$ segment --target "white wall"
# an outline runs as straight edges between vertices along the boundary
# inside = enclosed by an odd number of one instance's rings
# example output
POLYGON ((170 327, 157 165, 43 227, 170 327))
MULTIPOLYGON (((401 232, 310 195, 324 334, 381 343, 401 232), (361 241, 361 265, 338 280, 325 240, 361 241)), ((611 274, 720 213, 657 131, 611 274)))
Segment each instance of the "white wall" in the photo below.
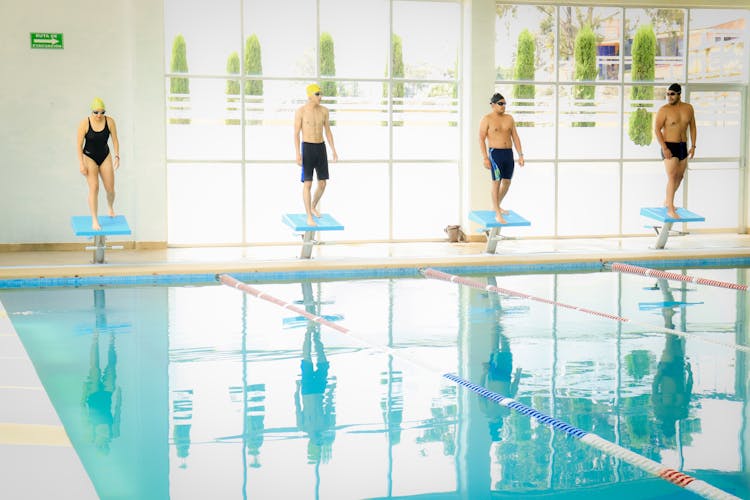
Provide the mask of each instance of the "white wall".
MULTIPOLYGON (((117 2, 86 0, 30 0, 23 2, 0 0, 0 59, 3 63, 3 84, 0 100, 0 244, 80 242, 70 227, 71 215, 88 215, 86 182, 79 172, 75 141, 77 124, 88 115, 91 99, 98 95, 105 101, 108 113, 117 120, 122 166, 116 176, 116 211, 127 216, 134 234, 131 239, 140 242, 166 242, 166 194, 163 57, 163 6, 161 0, 124 0, 117 2), (64 33, 64 50, 30 49, 30 32, 64 33)), ((103 187, 100 191, 100 213, 107 209, 103 187)))

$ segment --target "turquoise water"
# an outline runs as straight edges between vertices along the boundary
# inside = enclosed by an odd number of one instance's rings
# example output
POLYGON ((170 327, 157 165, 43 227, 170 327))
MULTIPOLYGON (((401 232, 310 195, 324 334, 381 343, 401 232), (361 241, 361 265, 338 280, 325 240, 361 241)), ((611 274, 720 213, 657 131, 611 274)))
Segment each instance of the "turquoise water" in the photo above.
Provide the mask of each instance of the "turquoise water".
MULTIPOLYGON (((451 373, 630 450, 746 499, 750 497, 748 410, 748 355, 734 344, 748 345, 748 295, 742 292, 605 272, 476 277, 480 282, 632 319, 626 324, 572 310, 428 279, 399 279, 253 284, 257 289, 320 315, 350 330, 348 335, 310 323, 296 313, 225 286, 28 289, 1 292, 0 296, 87 471, 101 498, 515 498, 519 496, 554 498, 699 498, 684 490, 537 421, 462 388, 441 375, 451 373), (684 338, 662 332, 665 326, 688 332, 684 338)), ((728 282, 747 282, 747 269, 696 269, 687 273, 728 282)))

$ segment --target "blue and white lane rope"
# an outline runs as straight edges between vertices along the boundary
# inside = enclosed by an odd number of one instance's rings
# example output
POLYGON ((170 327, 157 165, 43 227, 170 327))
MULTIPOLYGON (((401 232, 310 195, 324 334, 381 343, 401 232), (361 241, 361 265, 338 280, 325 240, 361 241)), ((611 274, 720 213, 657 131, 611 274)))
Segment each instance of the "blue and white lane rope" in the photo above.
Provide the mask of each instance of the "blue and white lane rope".
POLYGON ((626 462, 636 467, 705 498, 719 500, 739 500, 739 498, 712 485, 654 461, 611 442, 593 433, 589 433, 555 418, 540 412, 513 399, 504 396, 461 378, 454 374, 447 373, 442 376, 457 384, 470 390, 483 397, 560 431, 569 435, 592 447, 626 462))
POLYGON ((740 351, 750 352, 750 346, 716 340, 710 337, 698 335, 693 332, 689 332, 646 324, 637 323, 627 318, 578 306, 567 304, 544 298, 491 285, 487 285, 477 280, 446 273, 430 268, 419 270, 424 277, 455 283, 490 292, 527 299, 577 311, 633 325, 646 330, 667 333, 686 338, 690 338, 740 351))
MULTIPOLYGON (((711 485, 649 459, 604 439, 595 434, 589 433, 553 417, 544 414, 513 399, 494 392, 451 373, 442 373, 443 377, 478 394, 483 397, 560 431, 564 432, 586 444, 678 486, 711 500, 740 500, 739 498, 711 485)), ((300 314, 312 321, 331 328, 368 347, 388 354, 432 372, 441 373, 441 370, 414 359, 399 350, 384 346, 377 346, 353 335, 349 329, 275 297, 246 284, 227 274, 216 276, 221 283, 300 314)))

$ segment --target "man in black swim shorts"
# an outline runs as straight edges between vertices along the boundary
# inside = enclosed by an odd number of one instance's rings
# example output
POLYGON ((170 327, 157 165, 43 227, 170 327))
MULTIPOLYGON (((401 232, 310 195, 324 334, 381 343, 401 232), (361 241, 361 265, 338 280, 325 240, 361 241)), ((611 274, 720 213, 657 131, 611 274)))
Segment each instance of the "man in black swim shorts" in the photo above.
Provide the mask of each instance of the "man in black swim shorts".
POLYGON ((321 88, 316 84, 309 84, 306 88, 308 99, 306 104, 297 109, 294 120, 294 134, 296 158, 296 164, 302 167, 301 178, 303 185, 303 200, 307 216, 307 224, 311 226, 317 226, 315 218, 320 216, 318 205, 325 189, 329 177, 326 147, 323 137, 324 132, 332 153, 334 162, 338 160, 329 121, 329 110, 320 104, 322 97, 321 88), (315 193, 311 198, 311 188, 314 171, 318 181, 315 193), (300 144, 300 133, 302 137, 302 144, 300 144))
POLYGON ((495 93, 490 100, 492 111, 481 119, 479 127, 479 141, 484 167, 490 170, 492 180, 491 195, 496 221, 502 224, 507 222, 504 216, 508 211, 502 208, 502 202, 507 193, 510 186, 514 171, 514 160, 512 146, 517 150, 519 166, 524 166, 524 154, 513 117, 506 112, 506 99, 499 93, 495 93))
POLYGON ((693 108, 690 104, 681 102, 681 86, 674 82, 666 92, 668 103, 662 106, 656 114, 655 123, 655 135, 661 147, 661 154, 668 178, 664 205, 667 209, 667 215, 672 218, 679 218, 674 205, 674 197, 687 169, 688 159, 692 159, 695 153, 697 132, 693 108), (690 133, 691 148, 687 148, 687 131, 689 127, 690 133))

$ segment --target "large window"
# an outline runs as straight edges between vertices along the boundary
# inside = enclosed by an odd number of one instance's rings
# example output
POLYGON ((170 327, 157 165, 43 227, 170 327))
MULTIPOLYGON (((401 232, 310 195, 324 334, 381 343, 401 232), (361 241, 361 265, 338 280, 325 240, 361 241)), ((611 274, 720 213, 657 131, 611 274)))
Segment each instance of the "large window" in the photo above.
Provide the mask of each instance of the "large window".
MULTIPOLYGON (((462 179, 473 167, 462 163, 462 142, 470 136, 473 149, 476 123, 462 123, 460 61, 463 39, 478 47, 494 41, 462 28, 462 0, 218 0, 209 6, 202 0, 165 0, 165 70, 170 244, 239 244, 296 241, 281 222, 282 213, 303 213, 299 172, 293 148, 293 115, 305 101, 305 86, 314 81, 322 86, 340 162, 331 165, 331 179, 321 207, 346 225, 345 232, 321 235, 328 240, 407 240, 444 238, 443 227, 462 220, 461 208, 473 202, 461 199, 462 179)), ((706 222, 688 229, 741 229, 746 156, 749 10, 602 6, 520 5, 497 3, 494 30, 495 89, 506 97, 509 112, 515 117, 527 162, 514 179, 506 204, 533 221, 519 236, 588 236, 647 234, 638 208, 662 205, 666 179, 653 129, 653 116, 664 103, 664 88, 674 81, 683 85, 682 99, 695 106, 699 146, 675 201, 706 216, 706 222)))
POLYGON ((506 203, 533 216, 543 209, 530 228, 524 228, 524 235, 565 236, 643 234, 648 231, 638 213, 641 206, 662 206, 667 179, 653 132, 653 115, 664 103, 665 87, 676 81, 683 85, 683 99, 694 106, 698 131, 696 156, 689 164, 688 176, 675 197, 676 204, 705 215, 707 221, 694 229, 739 229, 742 202, 743 130, 747 130, 744 102, 748 87, 748 10, 657 8, 625 8, 613 6, 517 5, 498 3, 495 30, 496 90, 508 97, 508 111, 515 117, 528 166, 518 172, 506 203))
POLYGON ((200 0, 165 0, 165 84, 167 88, 167 157, 169 177, 169 244, 238 244, 295 241, 281 219, 283 213, 303 213, 299 168, 294 161, 293 112, 306 101, 305 86, 314 81, 323 87, 323 105, 328 107, 339 161, 330 165, 331 177, 320 207, 346 225, 344 233, 320 235, 330 240, 398 240, 442 238, 445 224, 459 222, 459 177, 460 137, 458 104, 461 13, 460 1, 346 0, 223 0, 209 4, 200 0), (427 196, 436 202, 427 210, 423 201, 427 196))

